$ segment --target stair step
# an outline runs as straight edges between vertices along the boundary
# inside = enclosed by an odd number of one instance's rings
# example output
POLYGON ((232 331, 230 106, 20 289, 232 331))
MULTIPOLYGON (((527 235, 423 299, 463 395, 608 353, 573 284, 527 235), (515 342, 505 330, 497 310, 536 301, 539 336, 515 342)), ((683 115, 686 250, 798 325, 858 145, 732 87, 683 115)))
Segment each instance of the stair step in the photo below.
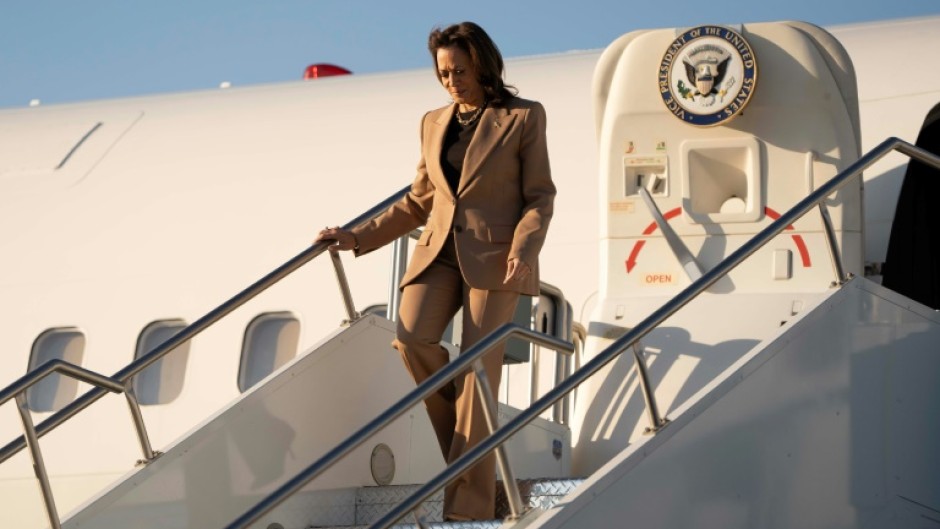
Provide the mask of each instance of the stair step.
MULTIPOLYGON (((356 523, 367 525, 372 524, 409 496, 419 489, 421 485, 400 485, 365 487, 358 490, 356 501, 356 523)), ((443 520, 443 490, 439 490, 420 505, 426 520, 433 522, 439 522, 443 520)))
MULTIPOLYGON (((520 495, 525 506, 532 508, 548 509, 552 507, 585 480, 578 478, 566 478, 562 479, 536 479, 518 480, 520 495)), ((496 517, 504 518, 510 515, 509 503, 503 486, 500 481, 497 486, 496 505, 496 517)))
MULTIPOLYGON (((355 525, 341 526, 337 525, 314 526, 318 529, 355 529, 368 527, 413 493, 419 489, 421 485, 394 485, 390 486, 363 487, 357 490, 355 504, 355 525)), ((421 508, 430 528, 443 529, 485 529, 498 527, 502 524, 501 519, 507 518, 510 514, 509 504, 502 483, 498 481, 496 501, 496 520, 469 522, 442 522, 443 500, 443 491, 439 491, 423 502, 421 508)), ((581 483, 583 479, 565 478, 567 479, 536 479, 518 480, 522 503, 529 508, 549 509, 581 483)), ((416 527, 414 523, 408 523, 412 517, 408 515, 399 525, 392 526, 396 529, 411 529, 416 527)))

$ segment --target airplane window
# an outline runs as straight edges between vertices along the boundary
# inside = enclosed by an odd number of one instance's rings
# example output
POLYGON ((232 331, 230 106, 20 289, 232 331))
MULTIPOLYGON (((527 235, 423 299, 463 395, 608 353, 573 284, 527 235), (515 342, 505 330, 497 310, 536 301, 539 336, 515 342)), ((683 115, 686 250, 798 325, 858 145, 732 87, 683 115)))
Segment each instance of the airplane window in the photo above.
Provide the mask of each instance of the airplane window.
MULTIPOLYGON (((187 341, 138 374, 134 381, 134 389, 140 405, 149 405, 166 404, 176 399, 181 393, 184 381, 190 346, 191 342, 187 341)), ((138 339, 135 355, 135 359, 140 357, 153 350, 187 326, 186 322, 179 320, 163 320, 152 322, 144 328, 138 339)))
MULTIPOLYGON (((59 359, 81 366, 85 344, 85 337, 83 333, 74 327, 48 329, 41 334, 33 344, 28 367, 30 371, 53 359, 59 359)), ((62 408, 73 400, 77 394, 78 381, 73 378, 55 373, 47 376, 41 381, 27 390, 27 404, 30 410, 37 412, 53 412, 62 408)))
POLYGON ((363 316, 374 314, 378 316, 383 318, 387 318, 387 304, 376 304, 365 307, 361 312, 363 316))
POLYGON ((244 392, 296 356, 299 339, 300 321, 290 312, 274 312, 262 314, 253 319, 247 327, 243 343, 238 380, 239 391, 244 392))

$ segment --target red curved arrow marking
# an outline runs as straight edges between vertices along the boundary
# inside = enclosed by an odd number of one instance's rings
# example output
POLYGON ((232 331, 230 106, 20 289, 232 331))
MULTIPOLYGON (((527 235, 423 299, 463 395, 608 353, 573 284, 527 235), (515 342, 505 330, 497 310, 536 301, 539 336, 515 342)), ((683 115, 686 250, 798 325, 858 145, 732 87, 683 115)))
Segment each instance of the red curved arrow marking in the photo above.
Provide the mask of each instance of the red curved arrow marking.
POLYGON ((681 207, 677 207, 664 214, 664 219, 668 221, 677 216, 681 213, 681 207))
MULTIPOLYGON (((770 207, 765 207, 765 214, 774 220, 778 220, 781 215, 770 207)), ((795 230, 791 223, 784 229, 788 230, 795 230)))
POLYGON ((626 263, 626 268, 628 275, 636 265, 636 258, 644 244, 645 244, 645 240, 641 239, 636 242, 634 246, 626 263))
MULTIPOLYGON (((631 251, 628 259, 625 264, 628 275, 636 265, 636 258, 645 243, 645 239, 640 239, 635 244, 631 251)), ((681 207, 677 207, 669 211, 662 216, 667 221, 681 214, 681 207)), ((654 221, 643 230, 643 235, 650 235, 656 230, 658 226, 656 222, 654 221)))
MULTIPOLYGON (((801 258, 803 267, 807 268, 811 266, 811 261, 807 247, 801 235, 797 234, 790 235, 791 236, 799 251, 801 258)), ((769 207, 765 207, 765 213, 774 220, 780 219, 780 214, 771 208, 769 207)), ((786 230, 794 230, 793 224, 786 226, 786 230)))
MULTIPOLYGON (((797 234, 790 235, 798 249, 801 259, 803 267, 807 268, 811 266, 811 261, 807 247, 801 235, 797 234)), ((640 239, 635 243, 625 264, 627 273, 630 274, 636 265, 636 260, 645 243, 645 239, 640 239)), ((668 221, 682 213, 680 206, 669 211, 663 215, 664 219, 668 221)), ((780 219, 780 214, 769 207, 765 207, 765 211, 766 215, 774 220, 780 219)), ((643 230, 643 235, 651 235, 658 227, 655 220, 643 230)), ((784 228, 787 230, 795 230, 792 224, 784 228)))
POLYGON ((803 267, 807 268, 811 266, 811 263, 808 250, 802 237, 795 233, 792 237, 798 249, 801 256, 803 267))

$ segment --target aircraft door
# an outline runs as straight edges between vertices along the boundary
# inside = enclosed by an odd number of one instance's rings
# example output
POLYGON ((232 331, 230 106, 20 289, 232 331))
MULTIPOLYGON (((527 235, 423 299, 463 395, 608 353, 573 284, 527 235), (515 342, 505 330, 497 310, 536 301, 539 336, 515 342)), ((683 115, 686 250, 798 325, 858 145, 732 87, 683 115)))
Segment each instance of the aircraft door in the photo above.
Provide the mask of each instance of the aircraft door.
MULTIPOLYGON (((931 167, 912 159, 908 164, 897 203, 889 241, 886 259, 883 269, 883 285, 934 309, 940 309, 940 276, 936 273, 940 266, 940 218, 936 214, 935 200, 940 194, 940 174, 931 167)), ((936 105, 927 117, 915 145, 940 156, 940 105, 936 105)))
MULTIPOLYGON (((606 260, 601 287, 608 297, 635 296, 671 297, 694 279, 680 254, 688 253, 700 270, 708 270, 804 197, 859 157, 858 109, 854 73, 849 58, 838 42, 819 28, 807 24, 784 22, 729 27, 708 25, 685 29, 639 31, 623 36, 604 52, 595 71, 595 109, 600 144, 602 245, 606 260)), ((820 215, 810 213, 711 289, 726 293, 822 291, 834 280, 820 215)), ((861 179, 846 187, 827 202, 847 271, 862 273, 861 179)))

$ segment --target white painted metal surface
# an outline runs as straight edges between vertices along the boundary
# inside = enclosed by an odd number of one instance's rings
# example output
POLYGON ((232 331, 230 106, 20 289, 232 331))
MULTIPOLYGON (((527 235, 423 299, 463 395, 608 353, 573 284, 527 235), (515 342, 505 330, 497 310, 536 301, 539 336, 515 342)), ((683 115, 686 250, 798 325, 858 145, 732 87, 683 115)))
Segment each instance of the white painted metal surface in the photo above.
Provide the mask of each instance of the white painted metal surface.
MULTIPOLYGON (((662 414, 668 418, 690 398, 740 358, 781 327, 817 304, 822 294, 794 294, 788 295, 753 295, 705 294, 692 302, 641 341, 651 382, 662 414)), ((573 427, 574 444, 573 465, 574 475, 589 476, 631 444, 647 439, 644 429, 650 426, 632 355, 628 352, 601 370, 579 388, 573 427)), ((596 321, 592 322, 585 361, 604 349, 630 327, 630 321, 642 319, 661 304, 648 300, 644 303, 632 302, 622 320, 615 315, 620 305, 604 304, 603 310, 595 312, 596 321)))
POLYGON ((940 371, 940 318, 937 313, 864 279, 856 278, 810 311, 787 324, 670 414, 671 423, 656 436, 642 439, 601 468, 567 502, 529 526, 543 528, 607 528, 614 519, 633 526, 651 528, 768 528, 935 527, 940 497, 940 426, 935 419, 940 395, 937 375, 940 371))

